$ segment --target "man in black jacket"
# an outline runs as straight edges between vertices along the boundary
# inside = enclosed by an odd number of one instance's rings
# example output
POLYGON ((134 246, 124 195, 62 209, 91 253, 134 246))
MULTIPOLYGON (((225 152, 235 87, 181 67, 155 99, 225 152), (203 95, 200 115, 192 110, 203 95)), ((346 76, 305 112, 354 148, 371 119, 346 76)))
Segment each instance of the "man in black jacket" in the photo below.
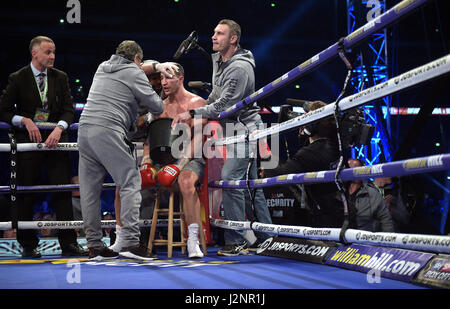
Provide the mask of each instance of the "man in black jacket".
MULTIPOLYGON (((302 173, 335 169, 339 158, 339 153, 336 141, 336 134, 334 122, 333 118, 326 118, 312 124, 308 125, 300 129, 304 133, 308 135, 309 145, 300 148, 294 156, 283 164, 276 168, 271 170, 265 170, 263 176, 270 177, 294 173, 302 173)), ((341 227, 343 222, 343 205, 338 192, 337 187, 334 183, 322 183, 305 185, 306 201, 306 206, 309 212, 308 224, 313 227, 341 227)), ((311 102, 310 111, 318 109, 326 105, 320 101, 311 102)))
MULTIPOLYGON (((1 111, 0 120, 8 123, 14 126, 17 143, 39 143, 43 141, 47 147, 54 148, 60 142, 68 142, 68 136, 66 131, 75 118, 75 113, 70 92, 67 74, 53 67, 55 58, 55 44, 49 37, 39 36, 32 39, 30 43, 31 63, 10 75, 7 87, 3 92, 0 102, 1 111), (54 122, 58 124, 53 130, 40 130, 35 124, 42 121, 47 122, 54 122)), ((17 178, 19 186, 37 185, 42 167, 46 168, 48 181, 50 185, 65 184, 70 184, 70 165, 68 152, 50 151, 46 152, 18 152, 17 178)), ((85 256, 88 252, 77 243, 75 231, 71 229, 58 231, 58 239, 64 256, 85 256)), ((53 193, 52 200, 52 206, 56 214, 56 220, 73 220, 73 216, 70 192, 53 193)), ((22 257, 27 258, 37 258, 42 255, 36 250, 39 240, 34 230, 17 230, 17 239, 23 248, 22 257)), ((32 221, 35 195, 31 194, 19 194, 17 200, 19 221, 32 221)))

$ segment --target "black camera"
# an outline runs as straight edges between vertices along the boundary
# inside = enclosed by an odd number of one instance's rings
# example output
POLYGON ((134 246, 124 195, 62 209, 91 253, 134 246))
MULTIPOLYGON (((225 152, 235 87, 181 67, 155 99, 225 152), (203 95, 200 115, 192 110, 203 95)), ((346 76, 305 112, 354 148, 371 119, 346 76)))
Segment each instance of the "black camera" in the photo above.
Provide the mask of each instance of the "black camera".
POLYGON ((364 117, 362 109, 355 108, 338 116, 338 118, 341 128, 341 133, 342 143, 344 148, 351 148, 360 145, 369 145, 374 132, 375 127, 372 125, 366 123, 364 117))
MULTIPOLYGON (((337 117, 340 125, 341 135, 343 148, 351 148, 360 145, 369 145, 374 132, 374 126, 366 123, 364 118, 363 111, 357 108, 342 113, 337 117)), ((305 113, 309 112, 311 102, 309 101, 290 99, 286 99, 287 104, 280 107, 280 111, 278 117, 278 124, 297 117, 303 114, 293 111, 293 106, 303 107, 305 113)), ((309 135, 314 135, 317 122, 303 126, 303 130, 309 135)))

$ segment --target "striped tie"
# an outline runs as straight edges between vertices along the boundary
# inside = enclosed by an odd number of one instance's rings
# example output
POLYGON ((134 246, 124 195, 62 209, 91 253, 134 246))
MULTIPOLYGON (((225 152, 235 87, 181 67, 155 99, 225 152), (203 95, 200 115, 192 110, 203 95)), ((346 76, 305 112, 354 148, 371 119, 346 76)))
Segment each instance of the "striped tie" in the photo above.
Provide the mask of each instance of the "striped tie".
MULTIPOLYGON (((37 76, 39 77, 39 82, 38 80, 39 88, 42 95, 44 93, 45 85, 45 73, 41 73, 37 76)), ((47 95, 44 99, 43 106, 44 109, 46 109, 48 108, 47 95)))

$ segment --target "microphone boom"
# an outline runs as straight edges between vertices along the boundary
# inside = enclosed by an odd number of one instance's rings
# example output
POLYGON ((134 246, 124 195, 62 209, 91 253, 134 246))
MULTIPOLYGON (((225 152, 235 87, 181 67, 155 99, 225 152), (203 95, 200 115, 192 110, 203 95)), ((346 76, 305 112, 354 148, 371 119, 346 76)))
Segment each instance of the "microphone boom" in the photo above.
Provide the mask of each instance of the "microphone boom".
POLYGON ((176 60, 181 57, 184 53, 190 50, 194 46, 197 41, 197 35, 196 31, 192 31, 188 38, 186 39, 181 43, 173 57, 174 59, 175 60, 176 60))

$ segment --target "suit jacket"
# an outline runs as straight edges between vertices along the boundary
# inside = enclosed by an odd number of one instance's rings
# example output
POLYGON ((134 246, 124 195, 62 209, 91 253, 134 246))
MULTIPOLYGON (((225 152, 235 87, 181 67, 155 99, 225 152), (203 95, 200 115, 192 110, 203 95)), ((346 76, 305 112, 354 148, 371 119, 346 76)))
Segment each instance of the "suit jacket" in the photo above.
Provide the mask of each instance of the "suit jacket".
MULTIPOLYGON (((37 108, 42 108, 42 104, 39 91, 37 87, 35 79, 30 64, 10 75, 8 84, 2 95, 0 102, 1 111, 0 116, 0 120, 12 124, 12 119, 14 115, 18 115, 33 119, 37 108)), ((70 126, 75 119, 75 112, 69 86, 67 74, 62 71, 52 68, 47 68, 48 91, 47 96, 48 100, 49 116, 48 122, 56 122, 63 120, 70 126)))

